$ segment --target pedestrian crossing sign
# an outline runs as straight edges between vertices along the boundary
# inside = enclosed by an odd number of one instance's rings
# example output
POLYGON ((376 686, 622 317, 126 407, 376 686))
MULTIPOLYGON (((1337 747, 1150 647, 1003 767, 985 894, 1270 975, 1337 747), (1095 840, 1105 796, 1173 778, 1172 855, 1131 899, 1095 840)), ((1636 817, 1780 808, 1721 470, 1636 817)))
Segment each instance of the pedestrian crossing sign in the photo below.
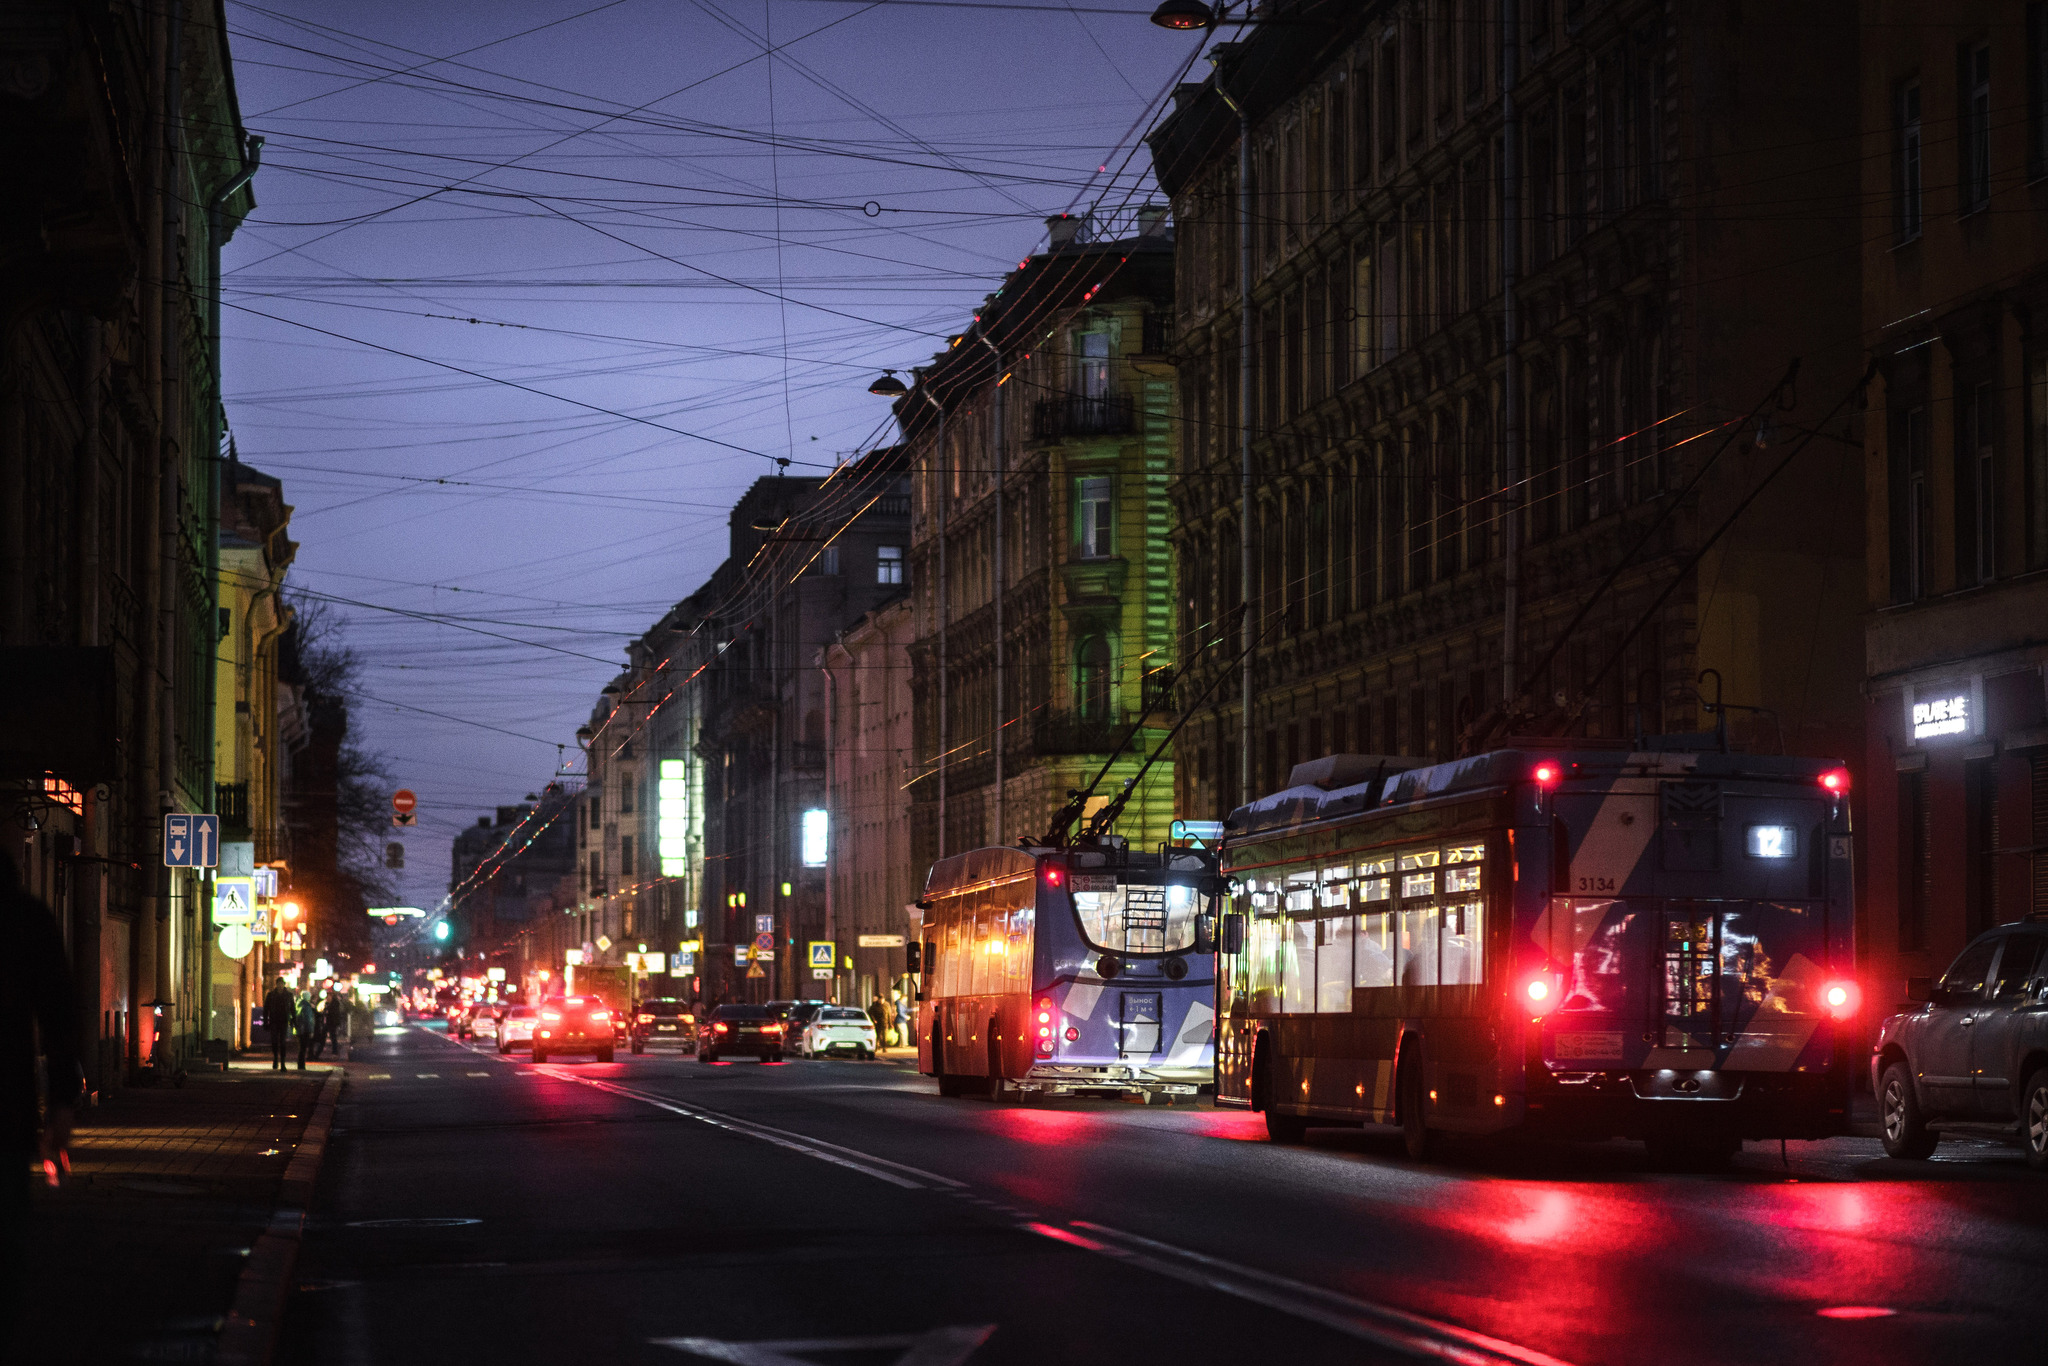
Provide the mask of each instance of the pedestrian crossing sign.
POLYGON ((834 968, 836 959, 836 943, 831 941, 810 941, 808 945, 809 951, 809 965, 814 969, 825 969, 829 971, 834 968))
POLYGON ((746 976, 749 979, 761 979, 766 977, 765 972, 759 963, 755 963, 750 966, 746 976))
POLYGON ((244 877, 219 877, 215 879, 215 891, 213 909, 213 920, 216 925, 246 925, 254 919, 255 881, 254 876, 244 877))

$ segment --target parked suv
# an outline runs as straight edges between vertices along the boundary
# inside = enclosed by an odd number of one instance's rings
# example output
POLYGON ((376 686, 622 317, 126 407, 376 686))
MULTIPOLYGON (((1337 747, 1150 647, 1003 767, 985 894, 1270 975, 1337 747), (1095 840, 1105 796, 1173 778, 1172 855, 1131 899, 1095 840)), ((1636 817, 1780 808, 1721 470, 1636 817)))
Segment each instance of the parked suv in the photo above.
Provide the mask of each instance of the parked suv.
POLYGON ((1924 1159, 1932 1153, 1944 1131, 1990 1132, 2019 1137, 2031 1168, 2048 1173, 2048 918, 2034 917, 2019 923, 1997 927, 1971 942, 1938 981, 1910 983, 1909 996, 1925 1005, 1891 1017, 1881 1024, 1872 1059, 1872 1077, 1880 1105, 1885 1151, 1895 1158, 1924 1159))

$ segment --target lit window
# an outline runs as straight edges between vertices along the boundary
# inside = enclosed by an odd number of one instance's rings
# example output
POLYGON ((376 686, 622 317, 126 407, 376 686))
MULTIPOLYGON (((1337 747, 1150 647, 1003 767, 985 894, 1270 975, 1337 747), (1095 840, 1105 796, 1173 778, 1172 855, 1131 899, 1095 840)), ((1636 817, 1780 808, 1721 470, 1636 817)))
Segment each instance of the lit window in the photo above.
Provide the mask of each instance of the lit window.
POLYGON ((1084 558, 1106 558, 1115 555, 1112 507, 1111 480, 1106 477, 1091 477, 1078 480, 1078 503, 1079 553, 1084 558))
POLYGON ((879 546, 877 550, 876 579, 877 584, 896 585, 904 583, 904 548, 900 546, 879 546))
POLYGON ((809 809, 802 813, 800 829, 800 858, 804 867, 824 867, 827 861, 828 833, 828 813, 823 809, 809 809))

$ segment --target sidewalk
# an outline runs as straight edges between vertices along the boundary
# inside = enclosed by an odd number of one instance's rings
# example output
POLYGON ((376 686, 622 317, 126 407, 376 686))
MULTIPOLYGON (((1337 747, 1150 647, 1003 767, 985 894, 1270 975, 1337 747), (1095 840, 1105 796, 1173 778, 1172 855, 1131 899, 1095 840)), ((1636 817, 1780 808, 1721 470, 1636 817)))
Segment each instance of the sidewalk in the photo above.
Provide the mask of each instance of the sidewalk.
POLYGON ((40 1363, 210 1360, 252 1248, 269 1227, 286 1171, 336 1062, 309 1064, 306 1071, 272 1072, 266 1056, 237 1059, 227 1072, 193 1072, 184 1085, 124 1089, 80 1114, 72 1148, 72 1180, 64 1190, 49 1190, 37 1177, 31 1224, 34 1254, 26 1297, 30 1312, 15 1343, 0 1345, 0 1358, 40 1363))

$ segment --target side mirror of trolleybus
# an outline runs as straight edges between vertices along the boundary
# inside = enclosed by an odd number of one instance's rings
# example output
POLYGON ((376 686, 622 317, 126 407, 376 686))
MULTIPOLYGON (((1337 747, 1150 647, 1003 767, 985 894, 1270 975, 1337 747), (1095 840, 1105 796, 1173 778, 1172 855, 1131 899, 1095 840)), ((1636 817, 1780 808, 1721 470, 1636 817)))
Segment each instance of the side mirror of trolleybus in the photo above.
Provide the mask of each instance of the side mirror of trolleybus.
POLYGON ((1221 917, 1217 951, 1223 954, 1235 955, 1243 953, 1245 934, 1245 916, 1241 913, 1232 912, 1221 917))

